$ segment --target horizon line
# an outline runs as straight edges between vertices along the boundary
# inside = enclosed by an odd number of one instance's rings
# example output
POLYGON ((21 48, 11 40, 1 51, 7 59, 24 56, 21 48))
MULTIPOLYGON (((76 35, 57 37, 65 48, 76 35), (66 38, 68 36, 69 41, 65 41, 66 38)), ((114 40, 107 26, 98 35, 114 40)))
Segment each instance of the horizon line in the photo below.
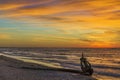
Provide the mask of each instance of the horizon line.
POLYGON ((78 48, 79 50, 79 48, 83 49, 81 48, 86 49, 84 48, 88 49, 86 48, 91 49, 119 49, 120 47, 0 47, 1 48, 78 48))

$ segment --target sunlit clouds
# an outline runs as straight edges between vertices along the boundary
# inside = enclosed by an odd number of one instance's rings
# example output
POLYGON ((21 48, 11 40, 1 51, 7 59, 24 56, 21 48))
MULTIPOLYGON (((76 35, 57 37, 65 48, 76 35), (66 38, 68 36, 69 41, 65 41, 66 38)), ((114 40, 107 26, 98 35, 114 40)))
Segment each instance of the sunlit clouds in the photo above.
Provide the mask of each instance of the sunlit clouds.
POLYGON ((1 0, 0 3, 0 46, 8 47, 12 46, 13 47, 90 47, 95 48, 97 47, 104 48, 120 47, 120 37, 119 39, 120 31, 120 1, 118 0, 16 0, 1 0))
POLYGON ((0 34, 0 38, 1 40, 10 39, 11 38, 10 35, 4 34, 0 34))

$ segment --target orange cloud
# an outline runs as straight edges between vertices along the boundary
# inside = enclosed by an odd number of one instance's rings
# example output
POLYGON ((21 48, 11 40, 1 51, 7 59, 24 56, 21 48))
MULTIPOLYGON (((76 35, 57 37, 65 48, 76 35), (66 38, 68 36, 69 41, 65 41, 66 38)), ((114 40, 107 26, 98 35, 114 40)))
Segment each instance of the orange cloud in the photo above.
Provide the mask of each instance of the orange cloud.
MULTIPOLYGON (((40 45, 45 45, 53 43, 58 44, 63 44, 69 46, 78 46, 76 47, 86 46, 95 47, 93 46, 102 47, 115 47, 115 45, 118 45, 118 47, 120 43, 119 39, 120 23, 120 2, 117 0, 70 0, 17 0, 19 1, 13 0, 3 0, 5 1, 0 1, 0 18, 4 18, 13 20, 17 20, 23 23, 26 23, 25 27, 27 25, 28 25, 32 26, 35 30, 36 27, 42 28, 43 27, 47 27, 48 29, 52 29, 53 31, 47 33, 47 31, 43 33, 42 32, 43 36, 41 38, 32 36, 30 37, 36 44, 30 44, 35 46, 36 45, 38 46, 37 43, 43 42, 45 43, 40 45), (55 36, 50 36, 47 34, 55 34, 55 36)), ((1 34, 0 37, 1 35, 0 39, 8 39, 11 37, 8 35, 1 34)), ((39 31, 38 34, 42 34, 39 31)), ((25 39, 26 42, 29 39, 25 39)), ((21 41, 20 41, 21 43, 23 42, 21 41)), ((20 39, 15 39, 18 40, 20 39)), ((28 41, 31 42, 33 41, 28 41)))

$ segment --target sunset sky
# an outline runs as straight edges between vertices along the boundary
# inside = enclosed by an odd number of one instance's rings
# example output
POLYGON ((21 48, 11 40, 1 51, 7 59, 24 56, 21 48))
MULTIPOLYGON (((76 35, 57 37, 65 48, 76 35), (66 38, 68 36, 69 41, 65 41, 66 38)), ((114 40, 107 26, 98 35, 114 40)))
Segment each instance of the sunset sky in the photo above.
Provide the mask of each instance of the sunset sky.
POLYGON ((120 0, 0 0, 0 47, 78 47, 83 48, 87 47, 94 48, 120 48, 120 0))

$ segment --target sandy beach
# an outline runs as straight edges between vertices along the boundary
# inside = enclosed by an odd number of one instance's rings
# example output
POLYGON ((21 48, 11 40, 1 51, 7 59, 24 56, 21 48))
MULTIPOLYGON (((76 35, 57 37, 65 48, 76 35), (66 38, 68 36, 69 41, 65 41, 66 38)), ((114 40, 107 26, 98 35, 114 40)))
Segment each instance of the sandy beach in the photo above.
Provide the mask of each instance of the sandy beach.
POLYGON ((38 64, 40 65, 34 63, 26 62, 12 58, 7 56, 7 57, 4 55, 5 56, 1 55, 0 56, 0 80, 97 80, 93 78, 92 77, 79 74, 80 73, 65 72, 57 70, 56 71, 48 70, 44 70, 46 67, 46 69, 50 69, 48 68, 50 67, 42 65, 38 64), (25 69, 21 68, 23 67, 27 67, 30 68, 28 67, 35 68, 41 68, 41 69, 41 70, 25 69), (44 68, 43 71, 42 68, 43 68, 44 68))
POLYGON ((96 79, 99 80, 120 80, 120 55, 119 57, 120 50, 118 49, 45 49, 41 48, 39 49, 33 48, 27 49, 29 48, 4 48, 6 49, 1 49, 0 58, 0 80, 50 80, 48 79, 55 80, 92 80, 96 79), (81 67, 80 62, 81 52, 85 51, 84 52, 86 53, 84 54, 87 59, 91 64, 93 69, 94 69, 94 72, 92 76, 87 76, 82 74, 80 67, 81 67))

